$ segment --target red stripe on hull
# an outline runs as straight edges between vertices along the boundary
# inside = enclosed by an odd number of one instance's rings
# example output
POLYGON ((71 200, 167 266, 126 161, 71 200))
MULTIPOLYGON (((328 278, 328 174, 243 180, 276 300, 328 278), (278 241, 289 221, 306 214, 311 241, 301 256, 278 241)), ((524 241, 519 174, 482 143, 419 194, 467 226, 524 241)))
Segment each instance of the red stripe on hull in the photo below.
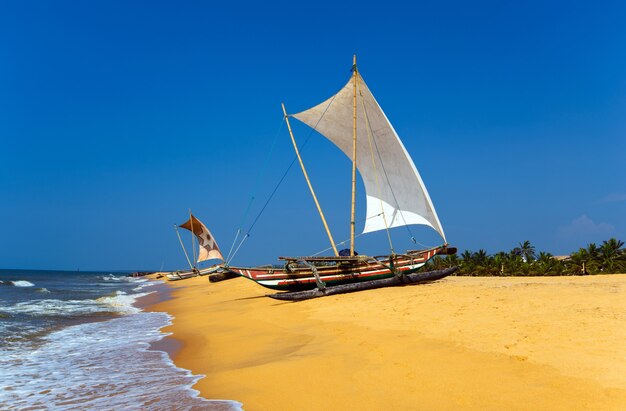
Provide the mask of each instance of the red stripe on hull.
MULTIPOLYGON (((256 267, 252 268, 236 267, 229 267, 230 270, 250 279, 267 288, 282 290, 299 290, 315 288, 316 284, 316 279, 311 268, 299 266, 289 269, 285 268, 256 267)), ((393 276, 394 272, 390 269, 389 258, 385 260, 377 261, 373 259, 368 259, 354 264, 338 263, 328 266, 324 265, 316 266, 317 272, 322 281, 328 284, 357 282, 393 276)), ((446 247, 438 247, 433 249, 416 252, 411 252, 407 255, 400 255, 393 258, 393 267, 396 272, 410 273, 416 270, 446 247)))

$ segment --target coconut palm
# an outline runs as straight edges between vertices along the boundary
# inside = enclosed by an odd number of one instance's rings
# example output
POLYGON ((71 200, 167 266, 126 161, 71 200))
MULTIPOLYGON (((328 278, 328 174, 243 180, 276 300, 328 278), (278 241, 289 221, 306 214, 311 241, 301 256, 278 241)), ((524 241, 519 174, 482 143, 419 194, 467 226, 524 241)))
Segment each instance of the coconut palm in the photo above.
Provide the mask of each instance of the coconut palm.
POLYGON ((591 260, 599 260, 599 255, 600 251, 598 247, 595 243, 589 243, 587 247, 587 251, 591 260))
POLYGON ((508 260, 508 256, 504 251, 503 253, 502 251, 495 254, 492 259, 492 272, 496 275, 505 275, 505 266, 508 260))
POLYGON ((486 251, 487 250, 481 249, 480 250, 472 254, 472 259, 474 263, 478 265, 485 266, 487 262, 488 256, 488 255, 486 251))
POLYGON ((590 260, 590 256, 588 252, 585 248, 580 248, 579 251, 571 253, 570 257, 567 261, 567 264, 572 274, 587 274, 587 265, 590 260))
POLYGON ((475 275, 484 275, 488 274, 489 258, 487 253, 485 249, 480 249, 479 251, 472 253, 472 260, 474 267, 474 271, 475 275))
POLYGON ((527 240, 519 244, 519 249, 520 255, 524 260, 526 262, 530 262, 534 260, 535 258, 535 246, 531 245, 530 241, 527 240))
POLYGON ((612 238, 604 242, 599 248, 599 258, 601 270, 607 273, 614 273, 624 261, 624 250, 621 248, 625 245, 623 241, 612 238))
POLYGON ((474 265, 473 254, 470 250, 465 250, 461 255, 461 275, 475 275, 474 270, 474 265))
POLYGON ((457 254, 452 254, 454 255, 447 255, 444 259, 445 266, 448 268, 451 267, 458 266, 462 263, 461 262, 457 254))
POLYGON ((544 252, 540 252, 536 261, 534 265, 534 269, 537 274, 544 275, 560 275, 562 271, 562 264, 554 258, 551 253, 544 252))
POLYGON ((439 256, 435 256, 430 260, 428 261, 428 265, 433 267, 430 267, 435 270, 440 270, 444 268, 445 268, 445 263, 444 258, 443 258, 439 256))

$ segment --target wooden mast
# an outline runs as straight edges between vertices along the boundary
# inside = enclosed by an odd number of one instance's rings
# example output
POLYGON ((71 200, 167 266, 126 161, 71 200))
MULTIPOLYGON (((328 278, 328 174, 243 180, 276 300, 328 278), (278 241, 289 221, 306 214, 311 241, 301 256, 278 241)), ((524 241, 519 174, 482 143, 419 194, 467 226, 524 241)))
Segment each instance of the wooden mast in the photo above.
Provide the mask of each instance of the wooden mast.
POLYGON ((357 92, 357 77, 356 54, 353 57, 353 143, 352 166, 352 185, 351 208, 350 237, 350 256, 354 256, 355 221, 356 186, 357 151, 357 104, 356 100, 357 92))
POLYGON ((334 241, 326 220, 311 183, 301 157, 296 143, 285 107, 284 103, 281 103, 286 122, 288 129, 293 145, 296 154, 298 159, 303 173, 321 218, 331 244, 335 254, 337 257, 339 254, 334 241))
POLYGON ((195 245, 195 233, 193 229, 193 216, 191 212, 191 209, 189 209, 189 214, 190 218, 189 218, 191 230, 192 248, 193 257, 194 259, 193 268, 197 268, 197 261, 195 245))
POLYGON ((183 242, 181 238, 180 234, 178 230, 178 226, 176 224, 174 225, 176 233, 182 248, 185 256, 191 269, 193 270, 193 266, 189 258, 188 254, 186 250, 183 242))

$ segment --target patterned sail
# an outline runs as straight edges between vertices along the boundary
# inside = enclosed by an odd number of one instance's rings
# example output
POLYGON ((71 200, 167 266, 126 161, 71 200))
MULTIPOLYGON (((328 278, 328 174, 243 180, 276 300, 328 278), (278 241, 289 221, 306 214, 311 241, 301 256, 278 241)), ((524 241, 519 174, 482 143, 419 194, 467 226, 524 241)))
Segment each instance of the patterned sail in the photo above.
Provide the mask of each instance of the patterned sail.
POLYGON ((330 140, 351 159, 353 148, 354 81, 357 81, 357 167, 365 185, 367 214, 364 233, 395 227, 414 224, 428 225, 438 232, 445 241, 445 235, 429 195, 411 157, 406 150, 397 134, 358 72, 337 94, 316 106, 292 116, 311 127, 330 140))
POLYGON ((197 263, 207 260, 216 259, 224 260, 217 244, 207 227, 199 220, 195 216, 191 215, 189 220, 179 226, 192 232, 197 237, 199 246, 197 263))

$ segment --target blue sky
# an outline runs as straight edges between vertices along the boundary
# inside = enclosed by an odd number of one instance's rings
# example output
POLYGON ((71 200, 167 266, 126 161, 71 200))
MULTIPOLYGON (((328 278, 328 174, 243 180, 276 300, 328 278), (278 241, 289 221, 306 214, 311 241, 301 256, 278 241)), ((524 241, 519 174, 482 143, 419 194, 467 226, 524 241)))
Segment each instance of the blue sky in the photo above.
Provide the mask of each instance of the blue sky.
MULTIPOLYGON (((296 3, 292 2, 212 4, 208 2, 47 2, 27 1, 0 4, 0 266, 8 268, 155 269, 184 267, 185 261, 172 227, 184 221, 189 208, 209 226, 223 250, 228 251, 252 194, 257 194, 243 229, 248 227, 294 155, 282 123, 281 102, 293 113, 315 105, 336 92, 349 78, 352 55, 357 53, 360 71, 414 159, 430 193, 450 243, 464 249, 508 250, 528 239, 539 249, 561 254, 613 237, 626 239, 626 7, 619 1, 576 4, 569 2, 472 2, 296 3)), ((293 168, 235 259, 235 263, 272 263, 278 255, 308 255, 328 247, 325 235, 300 171, 293 168)), ((330 143, 313 134, 303 154, 336 238, 348 238, 350 163, 330 143)), ((379 254, 388 250, 384 234, 359 238, 358 251, 379 254)), ((410 228, 422 244, 435 245, 439 239, 428 228, 410 228)), ((413 247, 406 229, 394 229, 394 243, 399 250, 413 247)), ((300 143, 310 134, 304 126, 294 127, 300 143)))

